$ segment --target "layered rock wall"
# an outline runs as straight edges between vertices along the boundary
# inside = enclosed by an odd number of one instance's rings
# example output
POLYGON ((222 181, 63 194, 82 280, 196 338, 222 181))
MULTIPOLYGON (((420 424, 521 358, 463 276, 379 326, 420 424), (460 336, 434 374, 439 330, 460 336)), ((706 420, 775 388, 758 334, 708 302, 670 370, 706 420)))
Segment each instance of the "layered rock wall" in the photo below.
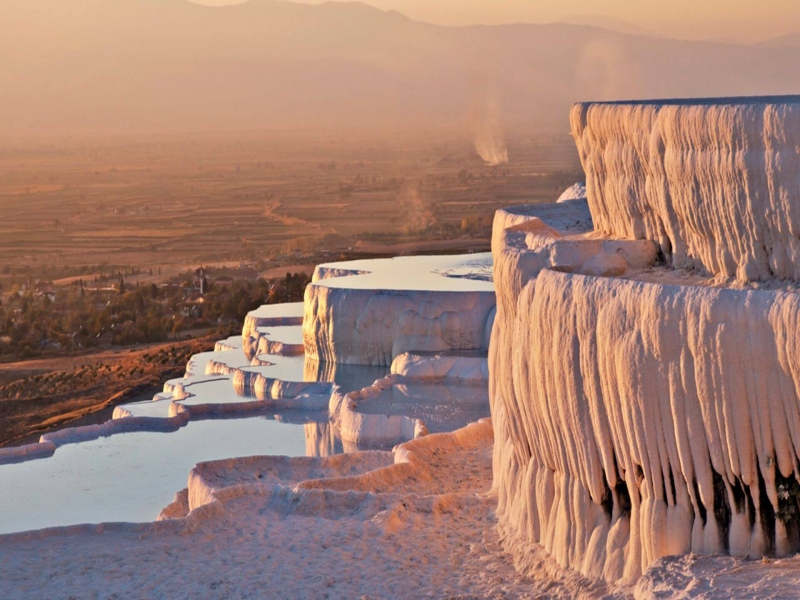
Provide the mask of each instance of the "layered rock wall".
POLYGON ((647 103, 591 103, 574 105, 571 114, 571 127, 587 177, 588 199, 597 231, 607 236, 625 239, 648 239, 656 242, 674 267, 699 269, 713 275, 745 281, 800 278, 800 97, 670 101, 647 103))
POLYGON ((543 271, 518 296, 514 318, 499 317, 496 331, 506 347, 492 351, 494 413, 504 412, 506 450, 495 476, 500 487, 502 522, 517 541, 541 543, 563 564, 593 577, 614 581, 634 581, 655 559, 671 554, 724 552, 739 556, 784 555, 796 551, 800 542, 798 467, 800 437, 800 296, 789 293, 664 285, 543 271))
POLYGON ((324 287, 311 284, 306 291, 306 316, 304 324, 305 356, 322 362, 390 366, 395 356, 410 351, 474 350, 488 347, 487 324, 495 306, 494 292, 463 292, 368 290, 324 287))
POLYGON ((417 256, 364 260, 320 265, 315 270, 313 281, 306 289, 303 337, 306 358, 324 363, 390 366, 395 357, 406 352, 487 351, 494 313, 495 297, 492 281, 491 256, 487 253, 458 256, 417 256))
POLYGON ((754 557, 791 554, 800 548, 800 300, 796 284, 800 277, 800 108, 796 98, 576 105, 570 118, 587 177, 587 194, 594 230, 575 226, 578 201, 497 212, 493 237, 494 278, 498 304, 489 353, 490 395, 495 433, 494 468, 500 526, 508 548, 523 568, 527 550, 541 544, 564 566, 609 582, 633 582, 659 557, 694 552, 754 557), (752 283, 772 279, 768 287, 752 283))

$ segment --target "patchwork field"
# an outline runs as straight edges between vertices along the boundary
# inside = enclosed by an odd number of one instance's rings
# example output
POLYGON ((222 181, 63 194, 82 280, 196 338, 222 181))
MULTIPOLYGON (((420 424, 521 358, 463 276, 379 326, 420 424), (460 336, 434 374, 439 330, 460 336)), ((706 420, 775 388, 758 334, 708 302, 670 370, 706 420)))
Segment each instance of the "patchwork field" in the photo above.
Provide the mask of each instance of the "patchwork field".
POLYGON ((381 141, 292 132, 283 134, 227 136, 107 138, 0 142, 0 277, 28 274, 50 280, 101 273, 109 269, 135 267, 164 277, 201 263, 246 262, 268 268, 280 265, 268 261, 311 252, 363 247, 366 253, 379 251, 383 244, 403 244, 410 254, 434 240, 468 238, 487 240, 489 218, 498 206, 549 200, 582 175, 570 136, 520 137, 509 142, 510 163, 493 168, 481 162, 468 139, 440 136, 435 140, 386 135, 381 141))

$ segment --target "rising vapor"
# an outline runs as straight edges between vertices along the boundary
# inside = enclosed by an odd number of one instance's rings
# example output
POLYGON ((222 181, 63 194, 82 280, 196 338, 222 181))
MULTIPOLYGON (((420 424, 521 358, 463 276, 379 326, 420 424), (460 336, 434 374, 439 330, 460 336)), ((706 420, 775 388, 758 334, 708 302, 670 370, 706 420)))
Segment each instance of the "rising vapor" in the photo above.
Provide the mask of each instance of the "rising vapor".
POLYGON ((473 111, 472 123, 475 131, 474 146, 477 153, 488 165, 495 166, 508 162, 508 153, 499 117, 496 103, 490 100, 473 111))

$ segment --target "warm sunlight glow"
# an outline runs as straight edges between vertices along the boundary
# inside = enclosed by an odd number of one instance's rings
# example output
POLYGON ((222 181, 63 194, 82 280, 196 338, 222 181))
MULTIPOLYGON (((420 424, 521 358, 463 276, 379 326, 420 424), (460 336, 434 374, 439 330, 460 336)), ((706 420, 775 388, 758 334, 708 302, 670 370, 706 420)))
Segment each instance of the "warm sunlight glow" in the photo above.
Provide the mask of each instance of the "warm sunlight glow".
MULTIPOLYGON (((695 0, 605 0, 601 2, 594 0, 365 0, 365 3, 387 10, 396 10, 414 19, 445 25, 564 22, 590 24, 633 32, 696 39, 710 39, 749 42, 769 39, 800 31, 800 3, 795 0, 769 0, 762 2, 751 0, 710 0, 699 2, 695 0)), ((238 4, 241 0, 193 0, 211 6, 238 4)), ((312 0, 308 3, 320 4, 320 0, 312 0)))

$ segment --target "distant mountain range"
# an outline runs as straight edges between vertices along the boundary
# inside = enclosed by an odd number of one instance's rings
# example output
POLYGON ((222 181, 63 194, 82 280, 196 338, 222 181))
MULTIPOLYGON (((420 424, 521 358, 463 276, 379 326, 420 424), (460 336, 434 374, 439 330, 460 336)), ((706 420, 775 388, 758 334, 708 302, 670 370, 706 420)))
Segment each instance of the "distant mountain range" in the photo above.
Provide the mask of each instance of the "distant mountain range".
POLYGON ((586 26, 604 29, 615 32, 630 35, 635 35, 653 37, 665 37, 646 28, 623 20, 601 15, 576 15, 560 20, 561 23, 586 26))
POLYGON ((787 35, 776 38, 763 43, 763 45, 771 46, 776 47, 783 47, 800 46, 800 33, 793 33, 787 35))
POLYGON ((751 45, 680 41, 650 37, 638 31, 622 32, 579 24, 442 27, 413 21, 396 12, 386 12, 358 3, 330 3, 313 6, 273 0, 257 0, 222 8, 203 7, 183 0, 0 0, 0 131, 167 130, 202 130, 276 128, 458 127, 489 112, 506 127, 567 130, 567 108, 575 101, 595 99, 800 93, 800 43, 779 42, 751 45))

